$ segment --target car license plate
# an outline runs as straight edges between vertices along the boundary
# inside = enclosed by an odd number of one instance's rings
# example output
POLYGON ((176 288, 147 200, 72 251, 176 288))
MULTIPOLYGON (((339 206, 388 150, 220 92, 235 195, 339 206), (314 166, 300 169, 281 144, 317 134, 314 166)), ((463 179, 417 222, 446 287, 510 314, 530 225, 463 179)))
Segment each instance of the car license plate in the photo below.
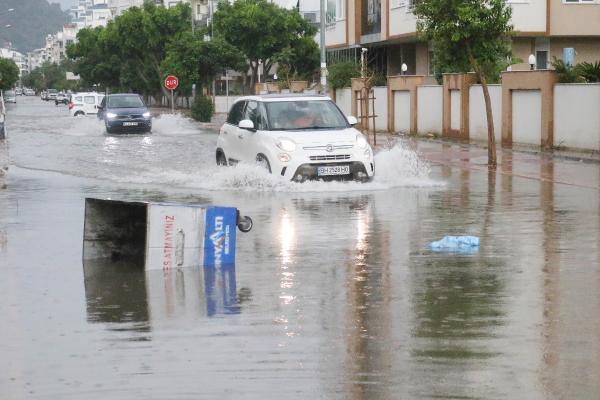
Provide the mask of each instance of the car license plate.
POLYGON ((344 175, 346 175, 350 174, 350 167, 348 166, 325 166, 321 167, 317 167, 317 175, 320 176, 344 175))
POLYGON ((136 126, 139 124, 136 122, 123 122, 123 126, 136 126))

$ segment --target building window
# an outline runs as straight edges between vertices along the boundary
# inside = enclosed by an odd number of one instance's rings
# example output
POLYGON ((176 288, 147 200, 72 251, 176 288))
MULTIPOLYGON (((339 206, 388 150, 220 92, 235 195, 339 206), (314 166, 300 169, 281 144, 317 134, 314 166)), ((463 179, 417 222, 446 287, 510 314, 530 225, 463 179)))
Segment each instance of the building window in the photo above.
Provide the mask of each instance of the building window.
POLYGON ((542 50, 540 51, 536 51, 536 69, 548 69, 548 51, 542 50))
POLYGON ((563 3, 566 4, 589 4, 598 3, 598 0, 563 0, 563 3))

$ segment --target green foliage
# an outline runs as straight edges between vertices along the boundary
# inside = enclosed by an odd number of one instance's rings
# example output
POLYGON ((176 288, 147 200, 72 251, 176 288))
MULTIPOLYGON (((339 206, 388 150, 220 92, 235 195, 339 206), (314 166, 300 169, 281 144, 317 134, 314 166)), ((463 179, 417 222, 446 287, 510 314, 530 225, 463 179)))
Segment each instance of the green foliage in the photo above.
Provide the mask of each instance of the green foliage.
POLYGON ((577 65, 576 68, 579 74, 586 82, 591 83, 596 83, 600 82, 600 60, 594 63, 584 62, 577 65))
POLYGON ((214 106, 210 98, 203 96, 196 96, 193 104, 191 110, 191 114, 194 119, 198 121, 205 122, 210 122, 213 114, 214 114, 214 106))
POLYGON ((216 75, 223 73, 225 69, 244 70, 246 65, 246 60, 238 49, 226 42, 221 38, 215 38, 210 41, 204 41, 202 32, 182 32, 167 46, 166 57, 160 66, 164 75, 175 74, 183 84, 181 91, 191 93, 191 84, 195 83, 203 87, 208 87, 216 75))
POLYGON ((315 73, 319 71, 320 59, 320 53, 319 48, 314 38, 307 36, 295 38, 290 45, 276 54, 273 58, 278 64, 278 75, 287 77, 287 80, 309 80, 315 73))
POLYGON ((554 61, 551 63, 555 70, 559 78, 559 83, 585 83, 585 79, 581 76, 578 68, 567 64, 565 64, 563 60, 559 60, 554 57, 554 61))
POLYGON ((67 13, 61 10, 59 5, 55 1, 39 0, 0 0, 0 46, 10 42, 15 49, 22 53, 25 53, 44 46, 46 35, 54 33, 62 29, 62 26, 69 21, 69 17, 67 13), (4 12, 11 8, 15 11, 9 12, 4 12), (8 24, 12 26, 8 28, 4 28, 8 24))
POLYGON ((9 59, 0 58, 0 89, 1 91, 12 89, 19 78, 19 68, 13 60, 9 59))
POLYGON ((512 63, 512 54, 510 46, 510 39, 514 29, 510 23, 512 10, 504 0, 423 0, 415 3, 414 14, 418 17, 417 28, 420 37, 424 40, 431 41, 434 47, 434 62, 435 68, 439 73, 454 72, 465 72, 474 71, 492 82, 498 80, 499 74, 508 64, 512 63))
POLYGON ((332 89, 338 89, 351 86, 351 78, 356 78, 361 76, 360 71, 360 66, 353 62, 348 61, 346 62, 340 62, 332 65, 328 67, 328 80, 329 84, 332 89))
POLYGON ((24 87, 32 88, 38 90, 43 90, 51 88, 61 90, 78 90, 83 82, 79 81, 70 81, 66 80, 66 72, 72 72, 74 67, 71 61, 65 60, 60 65, 47 62, 22 77, 21 81, 24 87))
POLYGON ((314 68, 315 56, 315 47, 307 38, 311 40, 316 33, 316 29, 301 16, 297 10, 288 10, 280 7, 266 0, 240 0, 233 2, 220 2, 214 17, 214 26, 215 34, 239 49, 248 61, 252 74, 252 83, 256 82, 259 62, 261 59, 267 72, 278 58, 290 66, 299 73, 311 73, 314 68))
POLYGON ((182 33, 190 30, 191 9, 189 4, 180 3, 174 7, 167 8, 157 6, 151 2, 146 2, 142 8, 132 7, 110 22, 105 28, 83 29, 78 34, 78 42, 67 49, 67 54, 76 64, 75 72, 88 82, 118 90, 134 91, 146 95, 155 95, 164 91, 162 84, 164 76, 161 65, 166 56, 167 48, 172 40, 182 33))

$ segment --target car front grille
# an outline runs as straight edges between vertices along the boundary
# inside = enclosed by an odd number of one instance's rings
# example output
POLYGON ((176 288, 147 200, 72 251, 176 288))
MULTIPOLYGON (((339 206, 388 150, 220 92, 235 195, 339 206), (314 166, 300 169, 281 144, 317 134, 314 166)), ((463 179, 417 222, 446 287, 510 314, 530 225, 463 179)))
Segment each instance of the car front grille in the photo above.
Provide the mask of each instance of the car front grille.
POLYGON ((118 117, 117 118, 122 120, 137 119, 142 119, 143 117, 143 115, 139 114, 132 114, 128 115, 118 115, 118 117))
POLYGON ((332 155, 321 155, 311 156, 309 157, 311 161, 320 161, 339 160, 347 160, 351 158, 351 155, 345 154, 339 154, 335 155, 331 154, 332 155))

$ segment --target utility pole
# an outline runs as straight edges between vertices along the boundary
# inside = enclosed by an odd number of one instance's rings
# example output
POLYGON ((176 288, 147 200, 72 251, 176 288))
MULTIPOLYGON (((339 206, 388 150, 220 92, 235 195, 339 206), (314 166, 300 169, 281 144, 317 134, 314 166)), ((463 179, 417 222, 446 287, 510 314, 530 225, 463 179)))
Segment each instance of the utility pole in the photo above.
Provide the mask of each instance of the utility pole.
POLYGON ((326 24, 326 0, 320 0, 320 46, 321 54, 320 52, 321 74, 320 78, 321 88, 321 94, 327 94, 327 75, 326 52, 325 38, 326 24))

